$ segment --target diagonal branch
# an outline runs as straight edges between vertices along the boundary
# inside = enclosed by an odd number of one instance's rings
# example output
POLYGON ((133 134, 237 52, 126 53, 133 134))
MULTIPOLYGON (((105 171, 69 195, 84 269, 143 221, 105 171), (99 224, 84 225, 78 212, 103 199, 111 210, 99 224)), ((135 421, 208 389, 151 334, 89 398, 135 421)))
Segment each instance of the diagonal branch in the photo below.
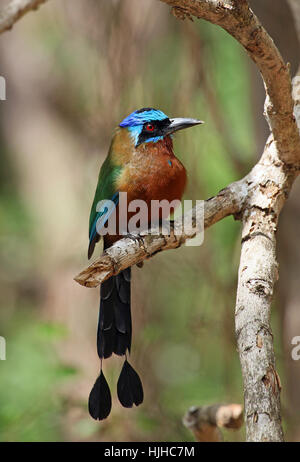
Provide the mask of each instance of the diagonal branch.
POLYGON ((12 0, 0 13, 0 34, 5 31, 10 30, 17 21, 28 12, 36 9, 42 4, 46 2, 46 0, 12 0))

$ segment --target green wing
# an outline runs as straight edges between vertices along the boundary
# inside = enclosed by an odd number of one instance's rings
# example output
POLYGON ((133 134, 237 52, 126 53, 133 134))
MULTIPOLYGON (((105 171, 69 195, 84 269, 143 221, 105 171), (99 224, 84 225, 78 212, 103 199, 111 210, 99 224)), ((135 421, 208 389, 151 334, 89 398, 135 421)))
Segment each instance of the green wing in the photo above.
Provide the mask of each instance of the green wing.
POLYGON ((88 253, 88 259, 92 256, 96 243, 101 239, 96 229, 96 225, 99 218, 103 217, 103 226, 109 217, 109 214, 105 210, 105 206, 99 211, 97 211, 97 204, 101 201, 108 200, 113 201, 117 206, 118 200, 118 192, 116 188, 116 179, 119 175, 122 169, 122 166, 115 166, 112 162, 110 153, 109 153, 100 170, 97 186, 90 214, 89 227, 89 240, 90 238, 88 253))

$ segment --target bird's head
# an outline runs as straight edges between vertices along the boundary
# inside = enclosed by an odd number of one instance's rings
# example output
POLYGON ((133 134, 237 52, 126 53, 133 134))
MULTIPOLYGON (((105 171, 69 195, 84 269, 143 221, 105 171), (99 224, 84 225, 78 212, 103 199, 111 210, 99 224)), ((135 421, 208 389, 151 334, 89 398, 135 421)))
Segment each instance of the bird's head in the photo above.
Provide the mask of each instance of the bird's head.
POLYGON ((120 123, 120 127, 127 129, 134 142, 135 147, 136 147, 143 143, 152 142, 154 143, 161 140, 165 137, 170 135, 176 131, 204 123, 203 121, 189 118, 170 118, 161 111, 153 108, 143 108, 132 113, 128 116, 120 123))

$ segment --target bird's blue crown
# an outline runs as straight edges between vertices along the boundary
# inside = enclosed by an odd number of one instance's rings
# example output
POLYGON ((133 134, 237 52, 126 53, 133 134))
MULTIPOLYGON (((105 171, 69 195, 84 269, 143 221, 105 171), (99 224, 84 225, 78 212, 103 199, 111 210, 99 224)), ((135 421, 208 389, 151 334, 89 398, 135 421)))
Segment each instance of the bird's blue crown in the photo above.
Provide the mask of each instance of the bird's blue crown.
POLYGON ((163 112, 157 109, 149 108, 145 108, 135 111, 128 116, 120 123, 120 127, 131 127, 139 125, 142 125, 153 120, 163 120, 168 118, 163 112))
MULTIPOLYGON (((168 117, 161 111, 157 109, 151 108, 145 108, 135 111, 129 115, 120 123, 120 127, 127 128, 135 143, 135 145, 138 145, 140 136, 143 130, 144 124, 150 123, 152 121, 159 121, 168 120, 168 117)), ((143 141, 145 142, 156 142, 164 138, 162 136, 155 136, 149 137, 143 141)))

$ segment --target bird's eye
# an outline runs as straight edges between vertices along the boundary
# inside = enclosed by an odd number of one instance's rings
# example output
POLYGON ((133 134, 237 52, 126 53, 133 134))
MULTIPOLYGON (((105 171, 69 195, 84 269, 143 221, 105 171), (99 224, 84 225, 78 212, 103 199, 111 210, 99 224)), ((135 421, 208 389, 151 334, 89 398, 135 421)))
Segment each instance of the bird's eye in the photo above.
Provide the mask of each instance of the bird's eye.
POLYGON ((149 132, 153 132, 155 128, 153 124, 149 123, 147 123, 145 128, 147 128, 145 129, 149 132))

